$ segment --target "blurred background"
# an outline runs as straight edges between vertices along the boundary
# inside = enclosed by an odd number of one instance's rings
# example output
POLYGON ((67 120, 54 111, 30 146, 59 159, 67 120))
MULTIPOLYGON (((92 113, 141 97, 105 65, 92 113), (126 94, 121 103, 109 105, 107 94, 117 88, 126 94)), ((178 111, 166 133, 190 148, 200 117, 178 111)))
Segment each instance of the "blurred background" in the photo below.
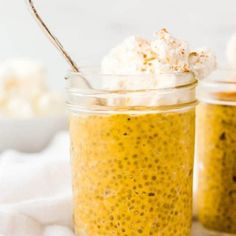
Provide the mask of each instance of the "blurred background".
MULTIPOLYGON (((39 0, 34 2, 40 14, 50 29, 58 38, 72 57, 80 66, 89 65, 99 65, 102 58, 113 47, 130 35, 138 35, 149 38, 153 38, 153 33, 161 28, 166 27, 177 38, 184 39, 190 43, 191 48, 206 46, 211 48, 216 54, 220 64, 227 64, 226 57, 226 45, 230 37, 236 30, 235 10, 236 0, 219 1, 211 0, 200 0, 196 1, 184 0, 175 1, 171 0, 121 0, 117 1, 105 0, 96 1, 92 0, 39 0)), ((0 30, 1 34, 0 53, 0 141, 0 152, 9 149, 31 152, 39 151, 46 147, 56 133, 67 128, 66 109, 64 103, 64 97, 63 93, 65 84, 64 77, 70 68, 42 32, 31 15, 26 0, 0 0, 0 30)))
MULTIPOLYGON (((66 48, 81 65, 99 63, 99 59, 112 47, 129 35, 141 35, 147 37, 151 37, 154 31, 158 30, 162 27, 166 27, 176 36, 187 40, 194 46, 209 46, 215 51, 220 61, 225 64, 225 45, 230 36, 236 29, 235 11, 236 7, 236 0, 230 0, 225 1, 219 0, 200 0, 196 1, 188 0, 180 0, 176 1, 170 0, 121 0, 117 1, 105 0, 93 1, 95 0, 44 0, 34 1, 43 17, 52 30, 62 42, 66 48)), ((63 89, 64 83, 63 78, 68 68, 64 61, 51 45, 35 23, 28 11, 25 0, 0 0, 0 30, 1 34, 0 55, 0 61, 13 57, 21 57, 33 59, 43 63, 46 67, 49 77, 49 85, 59 89, 63 89)))

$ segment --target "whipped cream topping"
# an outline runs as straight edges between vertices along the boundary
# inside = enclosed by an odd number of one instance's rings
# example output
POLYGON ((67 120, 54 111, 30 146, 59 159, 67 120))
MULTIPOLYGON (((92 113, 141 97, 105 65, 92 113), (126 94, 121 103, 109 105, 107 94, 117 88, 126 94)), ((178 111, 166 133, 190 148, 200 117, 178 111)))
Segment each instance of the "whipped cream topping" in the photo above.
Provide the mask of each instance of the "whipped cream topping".
POLYGON ((191 52, 189 55, 189 62, 191 66, 192 70, 196 77, 197 78, 201 79, 205 78, 211 74, 216 68, 217 67, 216 58, 214 54, 210 49, 206 48, 201 48, 191 52))
POLYGON ((159 31, 161 32, 155 33, 155 35, 157 39, 150 42, 152 50, 155 52, 156 56, 153 60, 152 63, 154 69, 153 70, 154 73, 159 73, 182 72, 190 72, 190 66, 188 62, 189 50, 188 44, 184 41, 177 39, 170 35, 166 29, 163 29, 159 31))
POLYGON ((186 73, 193 73, 197 79, 201 79, 209 75, 216 67, 216 58, 210 50, 205 48, 194 50, 190 50, 188 44, 184 41, 176 38, 169 34, 169 33, 166 29, 162 29, 157 33, 155 35, 157 39, 151 40, 144 39, 140 37, 132 36, 123 41, 121 44, 111 50, 104 58, 101 65, 102 74, 119 75, 130 75, 125 77, 120 76, 109 78, 109 76, 104 76, 103 83, 103 87, 107 89, 134 89, 159 88, 175 86, 177 82, 177 78, 167 76, 167 78, 156 76, 161 74, 186 73), (148 73, 149 77, 145 78, 137 76, 134 78, 131 77, 138 74, 144 75, 148 73))
POLYGON ((148 69, 147 64, 149 60, 156 57, 155 53, 152 51, 151 46, 149 41, 140 37, 132 36, 126 39, 125 39, 123 43, 112 49, 108 55, 103 59, 102 64, 102 72, 106 74, 135 74, 133 73, 144 71, 148 69))

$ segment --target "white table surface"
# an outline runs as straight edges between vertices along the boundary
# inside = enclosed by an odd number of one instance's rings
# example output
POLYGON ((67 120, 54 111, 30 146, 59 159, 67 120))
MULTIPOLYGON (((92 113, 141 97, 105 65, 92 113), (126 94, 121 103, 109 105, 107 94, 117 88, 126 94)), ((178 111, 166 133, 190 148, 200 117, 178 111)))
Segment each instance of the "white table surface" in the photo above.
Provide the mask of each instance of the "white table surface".
POLYGON ((193 223, 192 232, 192 236, 228 236, 230 235, 222 234, 216 234, 211 232, 211 233, 206 231, 200 224, 199 222, 195 221, 193 223))

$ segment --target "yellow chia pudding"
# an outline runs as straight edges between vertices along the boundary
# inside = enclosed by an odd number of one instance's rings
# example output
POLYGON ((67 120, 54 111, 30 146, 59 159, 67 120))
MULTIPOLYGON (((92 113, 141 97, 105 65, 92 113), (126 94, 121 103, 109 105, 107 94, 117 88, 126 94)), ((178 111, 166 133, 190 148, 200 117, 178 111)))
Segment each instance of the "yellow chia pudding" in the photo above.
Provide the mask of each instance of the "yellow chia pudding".
POLYGON ((197 109, 197 126, 198 136, 199 170, 198 203, 198 208, 199 218, 202 224, 207 228, 211 230, 236 234, 236 106, 211 104, 201 103, 197 109))
POLYGON ((129 236, 133 235, 174 236, 190 236, 192 208, 192 182, 194 142, 194 120, 195 114, 194 109, 180 112, 132 115, 126 114, 101 115, 86 114, 80 115, 72 114, 70 118, 70 133, 71 137, 74 201, 75 206, 74 215, 75 227, 77 236, 129 236))

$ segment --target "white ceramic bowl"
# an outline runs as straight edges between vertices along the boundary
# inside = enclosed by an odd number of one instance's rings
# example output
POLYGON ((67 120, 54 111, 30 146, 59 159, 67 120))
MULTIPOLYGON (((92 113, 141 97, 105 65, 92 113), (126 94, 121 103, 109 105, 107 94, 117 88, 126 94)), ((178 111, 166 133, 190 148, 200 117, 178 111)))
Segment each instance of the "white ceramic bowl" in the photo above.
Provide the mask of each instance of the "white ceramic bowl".
POLYGON ((46 147, 57 132, 67 129, 67 119, 65 115, 58 117, 40 117, 29 119, 20 119, 4 118, 0 118, 0 152, 3 152, 5 150, 12 149, 17 150, 23 152, 38 152, 46 147))

